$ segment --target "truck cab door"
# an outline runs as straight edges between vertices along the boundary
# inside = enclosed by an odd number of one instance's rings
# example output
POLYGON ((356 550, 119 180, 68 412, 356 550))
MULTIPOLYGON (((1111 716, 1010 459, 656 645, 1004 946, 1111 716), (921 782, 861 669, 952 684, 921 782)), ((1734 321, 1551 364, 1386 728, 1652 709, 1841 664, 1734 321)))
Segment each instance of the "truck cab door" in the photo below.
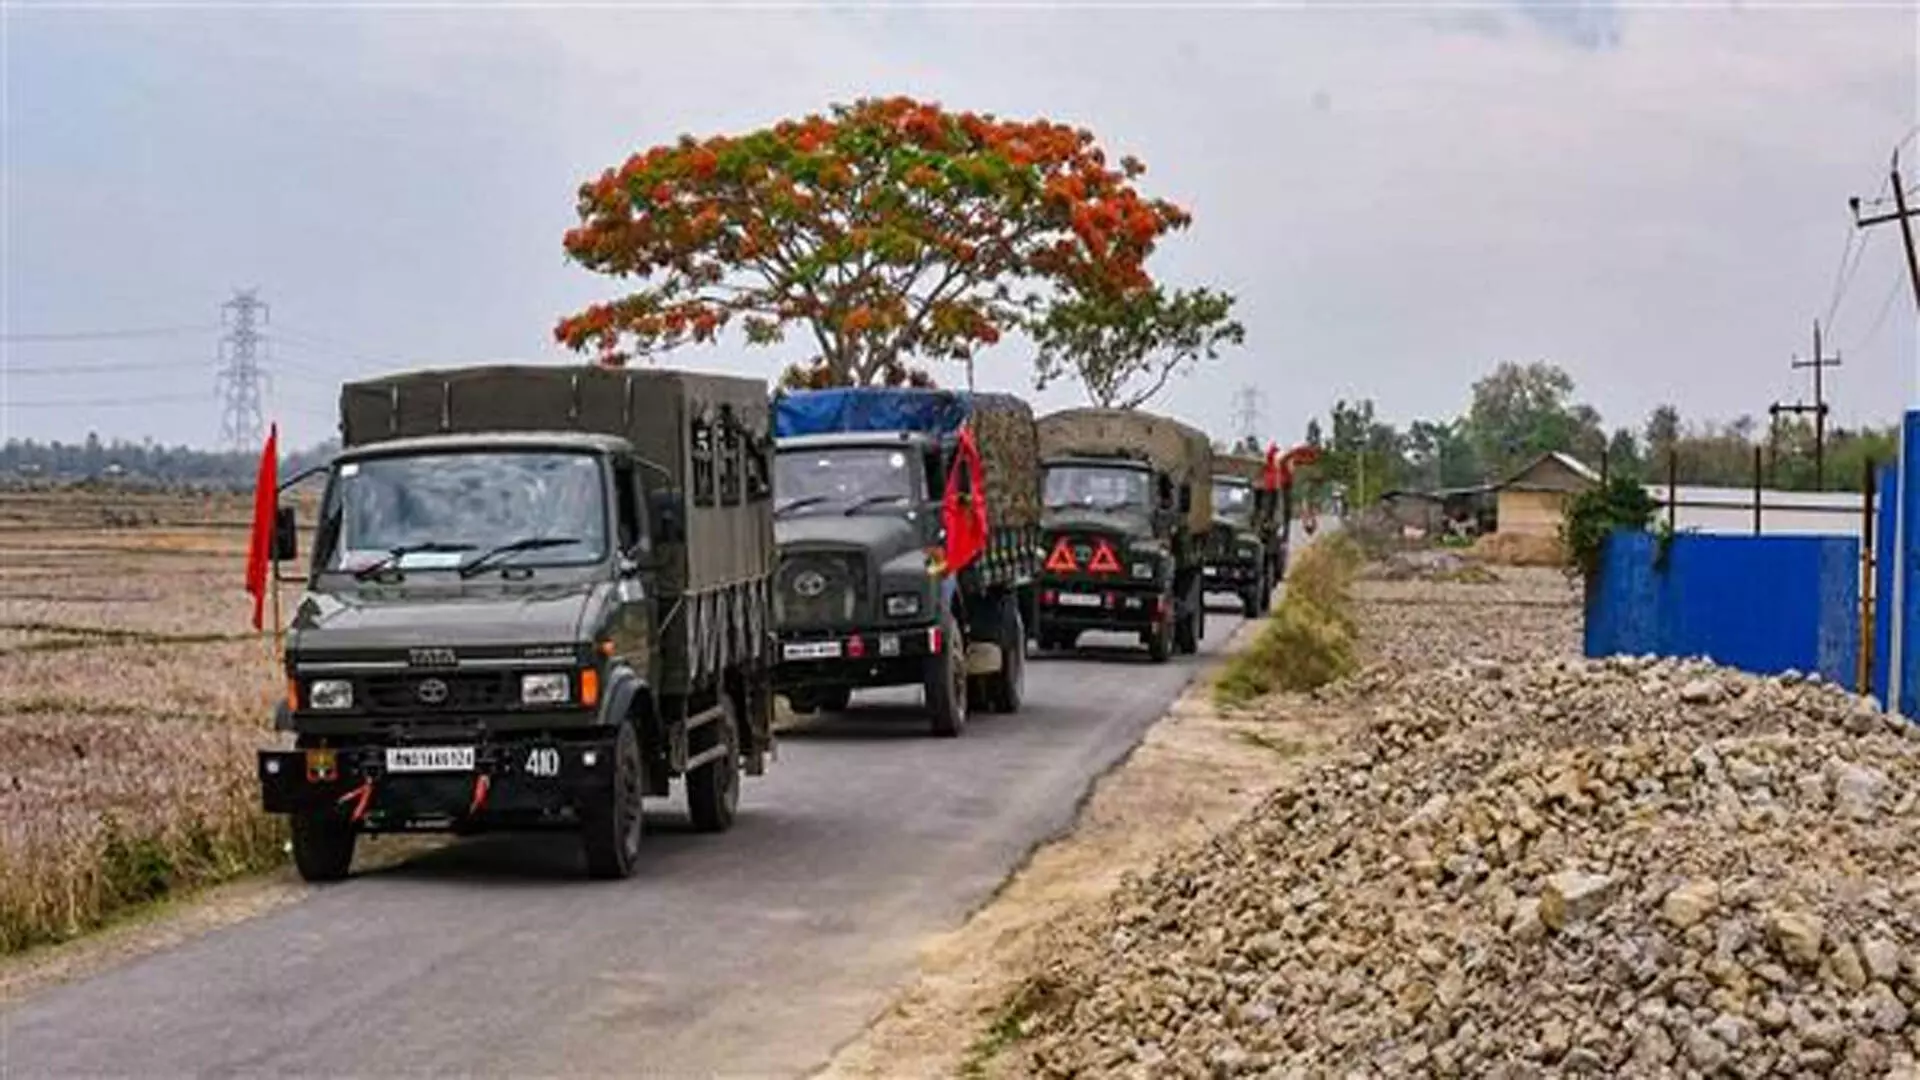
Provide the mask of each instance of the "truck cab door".
POLYGON ((638 470, 630 458, 620 457, 614 461, 615 515, 617 550, 615 561, 615 608, 608 629, 614 644, 614 656, 625 661, 643 675, 652 671, 652 591, 649 587, 654 560, 647 518, 642 508, 646 506, 646 493, 638 470))

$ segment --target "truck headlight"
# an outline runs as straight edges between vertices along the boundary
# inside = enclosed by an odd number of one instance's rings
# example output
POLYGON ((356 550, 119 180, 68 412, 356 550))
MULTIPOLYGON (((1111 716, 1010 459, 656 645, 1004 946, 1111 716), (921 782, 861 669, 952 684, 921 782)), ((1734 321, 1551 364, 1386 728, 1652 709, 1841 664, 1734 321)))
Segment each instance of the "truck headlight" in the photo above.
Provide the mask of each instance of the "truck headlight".
POLYGON ((521 683, 521 701, 527 705, 545 705, 564 704, 571 699, 570 674, 563 672, 522 675, 521 683))
POLYGON ((1259 547, 1251 545, 1244 545, 1239 548, 1239 557, 1247 559, 1252 559, 1256 558, 1260 555, 1260 551, 1259 547))
POLYGON ((349 680, 325 679, 309 683, 307 695, 308 707, 317 710, 345 710, 353 707, 353 685, 349 680))
POLYGON ((1142 580, 1151 579, 1154 575, 1154 565, 1149 562, 1140 562, 1132 564, 1131 573, 1133 578, 1142 580))
POLYGON ((921 597, 915 593, 896 593, 885 596, 885 612, 890 617, 908 617, 920 613, 921 597))

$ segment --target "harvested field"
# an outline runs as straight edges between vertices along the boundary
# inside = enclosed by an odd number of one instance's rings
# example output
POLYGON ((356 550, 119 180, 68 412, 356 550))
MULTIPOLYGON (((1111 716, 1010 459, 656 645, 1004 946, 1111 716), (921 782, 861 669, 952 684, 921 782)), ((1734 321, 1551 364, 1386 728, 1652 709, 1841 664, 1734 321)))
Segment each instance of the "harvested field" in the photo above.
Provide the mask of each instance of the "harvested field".
MULTIPOLYGON (((253 752, 267 742, 280 679, 268 642, 249 627, 251 602, 242 589, 247 500, 134 496, 130 508, 99 494, 0 493, 0 953, 70 937, 133 905, 274 862, 281 856, 279 828, 254 808, 253 752), (125 512, 116 528, 99 527, 107 511, 125 512)), ((282 603, 292 604, 298 590, 286 588, 282 603)))

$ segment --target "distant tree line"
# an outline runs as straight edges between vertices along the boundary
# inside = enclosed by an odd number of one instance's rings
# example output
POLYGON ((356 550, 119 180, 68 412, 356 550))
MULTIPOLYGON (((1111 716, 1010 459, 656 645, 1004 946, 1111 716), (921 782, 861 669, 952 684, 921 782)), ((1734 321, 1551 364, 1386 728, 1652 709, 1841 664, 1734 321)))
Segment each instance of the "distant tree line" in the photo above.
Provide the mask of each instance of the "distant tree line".
MULTIPOLYGON (((81 442, 10 440, 0 447, 0 482, 10 485, 51 485, 93 482, 142 487, 241 490, 252 488, 259 463, 258 451, 216 451, 152 442, 104 441, 94 432, 81 442)), ((341 446, 334 438, 313 447, 283 454, 279 468, 282 479, 329 459, 341 446)))
MULTIPOLYGON (((1473 384, 1467 412, 1452 418, 1414 420, 1403 429, 1378 418, 1373 400, 1338 401, 1325 421, 1310 419, 1305 440, 1322 451, 1314 476, 1321 484, 1344 484, 1351 504, 1365 504, 1389 489, 1429 490, 1466 487, 1506 480, 1545 451, 1566 452, 1593 468, 1650 482, 1666 481, 1670 457, 1677 484, 1745 487, 1754 483, 1755 449, 1759 449, 1763 484, 1781 490, 1815 489, 1814 427, 1810 419, 1783 416, 1775 424, 1746 415, 1727 422, 1685 420, 1675 405, 1660 405, 1641 425, 1609 427, 1595 408, 1577 400, 1573 377, 1552 363, 1504 363, 1473 384)), ((1847 428, 1828 425, 1822 486, 1828 490, 1859 490, 1866 461, 1891 461, 1895 453, 1897 426, 1847 428)))

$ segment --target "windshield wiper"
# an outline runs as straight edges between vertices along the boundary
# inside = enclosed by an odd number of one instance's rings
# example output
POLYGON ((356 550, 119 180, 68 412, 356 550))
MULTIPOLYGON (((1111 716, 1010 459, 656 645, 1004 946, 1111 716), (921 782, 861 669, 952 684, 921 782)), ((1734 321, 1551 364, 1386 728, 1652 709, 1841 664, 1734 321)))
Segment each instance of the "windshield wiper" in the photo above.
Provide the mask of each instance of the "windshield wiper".
POLYGON ((409 554, 432 552, 460 552, 473 550, 475 545, 463 543, 454 543, 439 541, 426 541, 417 543, 403 544, 391 548, 378 560, 353 572, 357 580, 365 581, 382 573, 409 554))
POLYGON ((533 550, 571 545, 583 542, 578 537, 526 537, 491 548, 462 565, 458 572, 462 579, 471 578, 490 562, 507 555, 533 550))
POLYGON ((845 516, 852 516, 862 509, 882 502, 903 501, 907 499, 907 495, 895 493, 877 494, 865 496, 848 506, 844 512, 845 516))
POLYGON ((779 516, 796 509, 826 501, 829 496, 817 494, 798 497, 787 501, 774 507, 773 514, 779 516))

